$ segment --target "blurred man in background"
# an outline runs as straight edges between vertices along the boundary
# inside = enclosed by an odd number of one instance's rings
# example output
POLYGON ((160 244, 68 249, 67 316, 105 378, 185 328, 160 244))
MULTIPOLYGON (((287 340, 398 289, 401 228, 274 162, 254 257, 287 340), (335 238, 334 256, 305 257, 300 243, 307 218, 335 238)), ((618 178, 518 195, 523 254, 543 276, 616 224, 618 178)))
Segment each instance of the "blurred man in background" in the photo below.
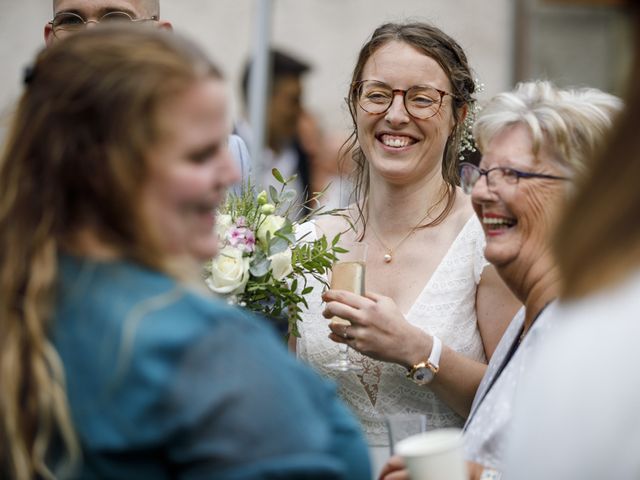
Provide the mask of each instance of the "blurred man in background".
MULTIPOLYGON (((44 31, 45 44, 49 46, 57 41, 82 30, 100 24, 119 22, 131 22, 146 25, 150 24, 159 28, 172 29, 172 24, 168 21, 160 18, 160 0, 53 0, 53 20, 45 24, 44 31)), ((240 184, 235 185, 233 190, 239 191, 243 183, 247 178, 249 173, 250 161, 248 150, 243 140, 236 135, 229 135, 229 149, 239 165, 243 179, 240 184)))
MULTIPOLYGON (((301 77, 311 69, 309 65, 281 51, 270 49, 270 82, 267 103, 266 136, 266 148, 262 157, 263 166, 261 178, 254 180, 261 186, 277 185, 271 174, 272 168, 277 168, 286 178, 296 174, 297 178, 291 186, 296 189, 302 200, 306 198, 310 184, 310 163, 308 153, 301 144, 298 134, 298 123, 303 113, 302 106, 303 86, 301 77)), ((242 76, 242 92, 246 107, 248 104, 248 87, 253 65, 248 61, 242 76)), ((237 127, 238 133, 247 143, 252 141, 251 126, 245 122, 240 122, 237 127)))
MULTIPOLYGON (((303 106, 304 89, 303 84, 304 77, 311 69, 310 65, 299 59, 278 49, 271 49, 269 53, 269 74, 270 82, 267 103, 266 138, 266 147, 262 155, 263 166, 260 179, 255 179, 256 183, 264 187, 271 185, 278 186, 271 173, 272 169, 276 168, 287 178, 295 174, 297 178, 291 185, 298 193, 298 200, 302 202, 310 199, 314 193, 323 190, 334 180, 335 185, 319 201, 331 208, 341 205, 339 189, 338 151, 340 142, 330 141, 325 137, 317 120, 303 106)), ((249 80, 253 66, 249 61, 245 67, 242 77, 242 92, 246 108, 249 101, 248 94, 249 80)), ((245 122, 240 122, 237 126, 237 132, 248 142, 252 141, 252 126, 245 122)))

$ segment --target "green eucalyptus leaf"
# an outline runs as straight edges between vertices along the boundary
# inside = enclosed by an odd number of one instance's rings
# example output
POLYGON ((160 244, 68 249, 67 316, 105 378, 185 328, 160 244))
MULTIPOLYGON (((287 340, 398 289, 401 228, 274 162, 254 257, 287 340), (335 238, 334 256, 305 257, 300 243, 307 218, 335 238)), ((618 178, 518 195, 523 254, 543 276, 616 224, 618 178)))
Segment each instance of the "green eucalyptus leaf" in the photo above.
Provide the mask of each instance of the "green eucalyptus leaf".
POLYGON ((296 191, 292 189, 286 189, 282 194, 280 198, 282 202, 290 202, 296 199, 297 195, 296 191))
POLYGON ((277 236, 270 240, 269 245, 269 255, 272 255, 283 252, 289 247, 289 243, 287 239, 277 236))
POLYGON ((269 186, 269 195, 272 202, 277 205, 278 204, 280 203, 278 192, 274 186, 269 186))
POLYGON ((293 175, 287 178, 285 182, 287 184, 289 184, 296 180, 298 176, 298 174, 293 174, 293 175))
POLYGON ((273 168, 272 170, 272 174, 273 176, 279 183, 284 184, 285 182, 285 181, 282 175, 278 169, 277 168, 273 168))
POLYGON ((294 245, 296 240, 295 235, 293 232, 287 232, 282 229, 275 232, 276 236, 285 240, 286 240, 289 245, 294 245))
POLYGON ((249 270, 251 275, 255 277, 263 277, 268 273, 270 269, 271 262, 268 258, 264 257, 259 259, 254 260, 249 270))

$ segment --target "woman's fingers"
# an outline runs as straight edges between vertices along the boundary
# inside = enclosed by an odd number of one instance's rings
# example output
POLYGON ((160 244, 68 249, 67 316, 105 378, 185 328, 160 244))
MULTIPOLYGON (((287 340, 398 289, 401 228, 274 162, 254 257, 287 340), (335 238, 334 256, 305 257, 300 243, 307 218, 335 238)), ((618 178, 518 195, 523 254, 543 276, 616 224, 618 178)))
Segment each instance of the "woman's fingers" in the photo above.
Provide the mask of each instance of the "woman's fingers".
POLYGON ((330 330, 336 335, 344 339, 353 339, 354 333, 352 325, 347 325, 343 323, 339 321, 330 322, 329 325, 330 330))
POLYGON ((396 455, 391 457, 384 466, 379 476, 379 480, 409 480, 409 476, 402 458, 396 455))
POLYGON ((372 292, 367 291, 366 293, 365 291, 364 297, 369 299, 375 302, 378 302, 388 297, 372 292))
POLYGON ((333 302, 337 302, 348 305, 355 308, 363 308, 367 305, 372 301, 366 297, 359 295, 353 293, 345 290, 328 290, 323 293, 322 298, 326 303, 333 302))
POLYGON ((405 470, 402 470, 390 473, 383 477, 380 477, 381 480, 410 480, 408 470, 404 469, 405 470))
POLYGON ((349 345, 349 339, 346 339, 342 336, 333 332, 329 334, 328 338, 334 342, 336 343, 340 343, 349 345))
POLYGON ((330 320, 336 317, 343 319, 352 323, 359 324, 359 315, 360 311, 357 307, 353 307, 346 304, 335 301, 333 301, 326 304, 324 309, 322 313, 324 317, 330 320))

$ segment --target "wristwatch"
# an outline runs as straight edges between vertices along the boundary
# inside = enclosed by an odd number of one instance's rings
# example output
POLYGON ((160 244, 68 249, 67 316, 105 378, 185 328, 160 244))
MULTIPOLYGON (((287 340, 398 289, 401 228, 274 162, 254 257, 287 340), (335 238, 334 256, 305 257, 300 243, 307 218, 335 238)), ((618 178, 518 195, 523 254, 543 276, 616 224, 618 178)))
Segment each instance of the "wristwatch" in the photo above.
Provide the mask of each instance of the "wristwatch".
POLYGON ((433 336, 433 343, 430 355, 426 362, 421 362, 412 366, 406 376, 418 385, 425 385, 431 382, 439 370, 439 364, 442 347, 442 342, 437 336, 433 336))

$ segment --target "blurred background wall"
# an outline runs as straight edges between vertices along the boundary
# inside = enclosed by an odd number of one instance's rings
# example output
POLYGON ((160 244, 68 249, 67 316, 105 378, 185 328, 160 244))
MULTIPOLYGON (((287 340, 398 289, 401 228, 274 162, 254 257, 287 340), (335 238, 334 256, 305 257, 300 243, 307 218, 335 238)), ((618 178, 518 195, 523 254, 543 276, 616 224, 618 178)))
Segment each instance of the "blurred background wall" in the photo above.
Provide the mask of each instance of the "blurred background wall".
MULTIPOLYGON (((517 80, 538 77, 550 78, 563 85, 589 85, 620 93, 629 54, 627 38, 629 33, 622 15, 616 7, 563 6, 543 4, 535 0, 273 0, 272 44, 309 62, 314 70, 306 76, 304 103, 318 118, 324 131, 341 135, 345 129, 347 114, 343 101, 357 52, 373 29, 383 21, 415 19, 433 22, 459 41, 466 50, 479 79, 486 86, 482 98, 512 87, 517 80)), ((162 17, 172 21, 176 30, 184 33, 199 41, 222 67, 229 79, 235 115, 241 115, 239 80, 243 66, 250 52, 256 0, 162 0, 162 17)), ((43 26, 52 16, 52 0, 0 0, 0 111, 4 120, 20 91, 22 71, 43 43, 43 26)))

